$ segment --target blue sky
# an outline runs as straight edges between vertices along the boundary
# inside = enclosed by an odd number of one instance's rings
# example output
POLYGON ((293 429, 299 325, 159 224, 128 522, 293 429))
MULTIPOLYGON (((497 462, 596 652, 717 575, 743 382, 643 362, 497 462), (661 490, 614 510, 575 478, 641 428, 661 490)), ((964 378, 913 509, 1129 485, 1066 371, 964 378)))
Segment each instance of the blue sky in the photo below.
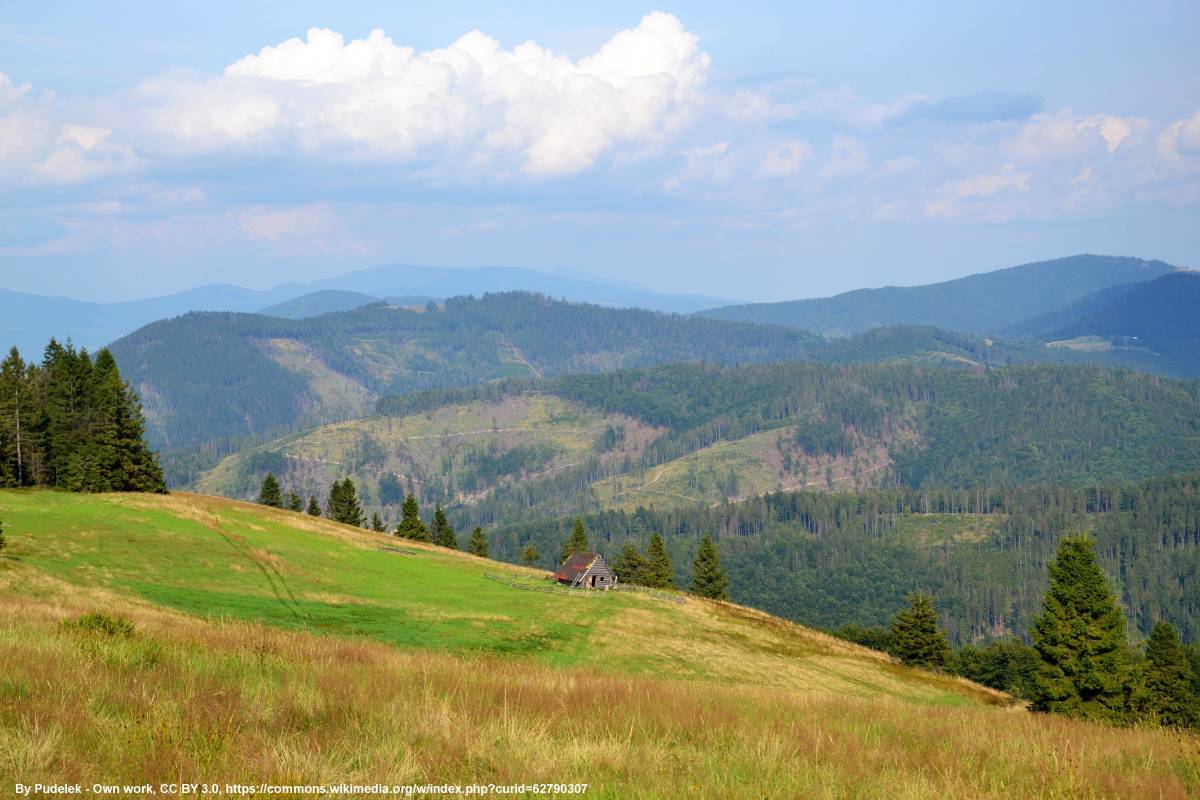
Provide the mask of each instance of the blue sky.
POLYGON ((1200 88, 1199 7, 1194 3, 1097 3, 647 4, 291 3, 243 4, 61 3, 0 5, 0 287, 104 300, 153 294, 221 280, 259 288, 388 262, 455 266, 505 264, 600 276, 659 289, 763 300, 822 295, 866 285, 914 284, 1083 251, 1137 255, 1200 267, 1200 88))

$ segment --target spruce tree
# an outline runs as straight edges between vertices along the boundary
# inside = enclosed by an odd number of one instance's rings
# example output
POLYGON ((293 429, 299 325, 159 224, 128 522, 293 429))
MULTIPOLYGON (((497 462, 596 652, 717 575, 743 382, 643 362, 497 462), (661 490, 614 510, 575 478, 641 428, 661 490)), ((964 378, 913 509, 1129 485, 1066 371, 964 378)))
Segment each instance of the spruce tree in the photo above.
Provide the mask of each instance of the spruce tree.
POLYGON ((643 573, 643 585, 653 588, 675 588, 674 570, 671 560, 661 536, 656 533, 651 536, 646 553, 646 564, 643 573))
POLYGON ((283 499, 279 482, 272 472, 268 472, 262 482, 257 501, 260 504, 280 509, 283 505, 283 499))
POLYGON ((320 505, 315 495, 310 495, 306 510, 306 513, 311 516, 318 517, 322 516, 322 513, 320 505))
POLYGON ((435 508, 435 512, 430 529, 430 537, 433 543, 443 547, 458 549, 458 543, 456 533, 448 522, 441 505, 437 504, 435 508))
POLYGON ((353 481, 348 477, 340 482, 335 481, 331 488, 327 505, 327 512, 330 518, 342 523, 362 528, 364 521, 364 516, 353 481))
POLYGON ((288 510, 295 512, 303 511, 303 502, 299 494, 294 491, 288 491, 286 499, 286 506, 288 510))
POLYGON ((35 419, 33 403, 34 399, 29 372, 15 345, 0 365, 0 487, 29 485, 35 481, 27 465, 32 454, 30 435, 35 419))
POLYGON ((489 543, 487 537, 484 535, 482 527, 476 525, 468 542, 468 552, 474 555, 484 557, 488 557, 489 553, 489 543))
POLYGON ((951 651, 947 638, 940 628, 932 598, 928 593, 919 592, 908 596, 910 608, 898 612, 893 620, 890 632, 891 651, 902 663, 933 669, 946 670, 950 663, 951 651))
POLYGON ((385 527, 383 521, 378 511, 377 511, 372 514, 371 523, 371 529, 376 532, 385 532, 385 527))
POLYGON ((1154 626, 1146 645, 1146 662, 1145 683, 1147 708, 1153 719, 1166 726, 1185 728, 1200 725, 1200 700, 1193 692, 1191 666, 1174 627, 1165 621, 1160 621, 1154 626))
POLYGON ((1130 681, 1130 666, 1126 649, 1126 623, 1108 580, 1097 564, 1091 539, 1082 536, 1063 538, 1049 567, 1050 585, 1044 598, 1041 613, 1035 620, 1031 634, 1040 661, 1032 689, 1032 706, 1035 710, 1096 719, 1121 720, 1125 718, 1130 681))
POLYGON ((430 542, 429 532, 420 516, 419 506, 414 495, 410 493, 405 500, 402 506, 402 518, 395 531, 395 535, 417 541, 430 542))
POLYGON ((624 546, 620 554, 610 565, 617 576, 619 581, 630 584, 641 584, 643 580, 643 574, 647 562, 638 549, 637 545, 629 540, 624 546))
POLYGON ((525 564, 531 567, 537 563, 541 555, 534 543, 531 541, 523 548, 521 557, 525 564))
POLYGON ((576 518, 573 526, 572 533, 564 543, 559 563, 565 563, 572 555, 590 552, 590 546, 588 541, 586 529, 581 518, 576 518))
POLYGON ((702 540, 695 557, 693 568, 692 592, 702 597, 721 600, 728 600, 728 580, 721 566, 719 553, 710 535, 706 534, 702 540))

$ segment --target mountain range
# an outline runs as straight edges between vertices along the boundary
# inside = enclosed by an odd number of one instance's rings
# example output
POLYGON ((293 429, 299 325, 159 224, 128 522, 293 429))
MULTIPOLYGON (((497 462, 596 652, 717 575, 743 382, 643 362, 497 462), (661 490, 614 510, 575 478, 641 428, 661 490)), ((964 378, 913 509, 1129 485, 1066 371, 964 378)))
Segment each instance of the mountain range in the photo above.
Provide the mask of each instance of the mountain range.
POLYGON ((1112 256, 1081 255, 1034 263, 923 286, 861 289, 826 298, 727 306, 698 312, 709 318, 782 325, 830 336, 846 336, 889 325, 928 325, 943 329, 993 335, 1012 333, 1027 321, 1055 313, 1102 290, 1135 284, 1175 272, 1177 268, 1163 262, 1112 256))
POLYGON ((454 296, 516 290, 531 291, 559 298, 614 307, 633 307, 684 313, 717 306, 728 301, 696 295, 659 293, 637 287, 588 278, 564 276, 517 267, 446 268, 386 264, 308 283, 286 283, 267 290, 254 290, 227 284, 212 284, 169 295, 120 302, 102 303, 0 290, 0 341, 20 348, 26 354, 38 353, 51 336, 94 350, 153 322, 194 311, 256 312, 293 318, 347 310, 381 300, 406 305, 454 296))

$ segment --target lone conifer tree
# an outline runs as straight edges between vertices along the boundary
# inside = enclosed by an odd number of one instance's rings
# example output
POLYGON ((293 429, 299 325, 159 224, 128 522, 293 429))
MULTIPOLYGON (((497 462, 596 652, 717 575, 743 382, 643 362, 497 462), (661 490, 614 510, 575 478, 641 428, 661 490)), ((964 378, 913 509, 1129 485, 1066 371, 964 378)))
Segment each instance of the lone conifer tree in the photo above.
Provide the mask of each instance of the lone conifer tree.
POLYGON ((262 481, 259 495, 257 501, 260 504, 277 508, 283 507, 283 500, 280 485, 274 474, 269 471, 262 481))
POLYGON ((318 517, 322 515, 322 512, 318 501, 315 495, 310 495, 306 511, 307 515, 318 517))
POLYGON ((286 506, 290 511, 299 512, 303 510, 303 503, 299 494, 294 491, 288 491, 286 498, 286 506))
POLYGON ((539 560, 541 555, 539 551, 531 540, 522 551, 522 559, 525 564, 532 567, 539 560))
POLYGON ((624 546, 619 556, 612 562, 611 567, 621 582, 632 584, 641 584, 643 580, 643 575, 647 562, 638 549, 637 545, 630 540, 624 546))
POLYGON ((728 580, 721 566, 719 553, 710 535, 706 534, 702 540, 695 557, 693 568, 692 592, 702 597, 721 600, 728 600, 728 580))
POLYGON ((327 505, 327 511, 330 518, 342 523, 362 528, 364 521, 364 515, 358 499, 355 486, 349 477, 340 482, 335 481, 331 488, 327 505))
POLYGON ((448 522, 441 506, 437 504, 435 508, 435 512, 430 529, 430 538, 434 544, 453 549, 458 549, 457 535, 448 522))
POLYGON ((372 514, 371 523, 371 529, 376 532, 385 532, 385 527, 383 521, 378 511, 377 511, 372 514))
POLYGON ((476 526, 473 531, 468 543, 468 552, 477 556, 488 557, 489 553, 489 545, 488 540, 480 526, 476 526))
POLYGON ((653 588, 675 588, 674 569, 669 555, 666 550, 664 541, 660 535, 656 533, 651 536, 646 553, 646 564, 643 574, 642 585, 653 588))
POLYGON ((430 541, 429 531, 420 517, 419 506, 413 494, 409 493, 402 506, 402 518, 395 531, 395 535, 417 541, 426 542, 430 541))
POLYGON ((1032 707, 1036 710, 1089 718, 1119 720, 1125 717, 1130 683, 1130 668, 1126 651, 1125 619, 1107 579, 1096 562, 1092 541, 1087 536, 1063 538, 1049 567, 1050 585, 1043 601, 1042 612, 1034 621, 1032 636, 1040 661, 1031 692, 1032 707))
POLYGON ((586 529, 581 518, 576 518, 573 526, 572 533, 564 543, 563 549, 559 559, 560 563, 564 563, 573 555, 580 553, 586 553, 590 551, 590 546, 587 537, 586 529))
POLYGON ((1200 701, 1193 692, 1191 666, 1174 627, 1165 621, 1159 621, 1153 628, 1146 646, 1146 671, 1145 682, 1148 710, 1159 723, 1172 727, 1193 727, 1200 724, 1200 701))
POLYGON ((898 612, 893 619, 890 635, 891 652, 904 663, 932 669, 947 669, 952 652, 945 635, 938 625, 938 621, 932 598, 928 593, 919 592, 908 596, 910 608, 898 612))

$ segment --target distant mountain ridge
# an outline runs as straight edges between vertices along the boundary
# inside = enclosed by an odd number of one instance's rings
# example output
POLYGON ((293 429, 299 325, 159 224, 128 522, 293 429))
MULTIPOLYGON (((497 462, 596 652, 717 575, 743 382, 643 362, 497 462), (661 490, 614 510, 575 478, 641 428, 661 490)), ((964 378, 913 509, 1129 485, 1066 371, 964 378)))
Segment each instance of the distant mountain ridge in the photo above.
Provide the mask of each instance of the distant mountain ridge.
POLYGON ((889 325, 927 325, 949 330, 995 335, 1019 327, 1022 322, 1053 313, 1101 290, 1144 282, 1176 271, 1177 267, 1158 261, 1112 256, 1080 255, 1048 261, 1038 262, 923 286, 861 289, 826 298, 728 306, 699 312, 698 316, 735 321, 749 321, 795 327, 825 335, 846 336, 889 325))
POLYGON ((0 340, 4 347, 15 344, 27 355, 37 355, 51 336, 64 340, 70 337, 78 345, 94 350, 153 322, 196 311, 255 312, 306 316, 348 310, 381 298, 435 298, 518 290, 542 293, 552 297, 616 307, 643 308, 684 314, 720 305, 729 301, 690 294, 670 294, 594 279, 558 275, 525 268, 507 267, 452 268, 390 265, 364 269, 308 283, 286 283, 267 290, 254 290, 227 284, 213 284, 173 294, 130 301, 104 303, 0 290, 0 340), (279 311, 278 305, 314 294, 318 296, 279 311), (364 296, 363 303, 352 303, 349 292, 364 296))

